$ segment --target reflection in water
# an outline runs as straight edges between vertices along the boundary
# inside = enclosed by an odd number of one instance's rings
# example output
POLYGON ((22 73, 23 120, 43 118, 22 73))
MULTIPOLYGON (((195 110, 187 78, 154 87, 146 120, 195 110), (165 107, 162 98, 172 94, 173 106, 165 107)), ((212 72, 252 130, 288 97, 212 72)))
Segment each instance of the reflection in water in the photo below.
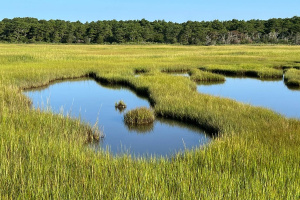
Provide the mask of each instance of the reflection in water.
POLYGON ((87 80, 68 81, 57 83, 41 89, 23 92, 32 99, 34 108, 41 107, 45 109, 42 104, 50 106, 54 113, 59 113, 62 106, 63 108, 63 113, 78 117, 92 125, 98 122, 100 130, 104 130, 105 138, 96 144, 89 145, 96 150, 108 149, 114 154, 119 154, 123 152, 128 152, 135 156, 140 155, 155 155, 160 156, 171 155, 186 148, 191 149, 207 143, 211 140, 205 133, 198 128, 173 121, 158 119, 151 126, 133 127, 129 127, 125 125, 123 116, 126 111, 139 107, 150 107, 149 103, 145 98, 138 96, 127 88, 116 86, 99 84, 92 80, 86 79, 87 80), (127 106, 125 110, 116 110, 115 105, 121 98, 127 106))
POLYGON ((134 124, 129 124, 125 123, 126 126, 129 132, 132 132, 140 134, 144 134, 151 133, 154 129, 154 125, 153 123, 147 124, 138 125, 134 124))
POLYGON ((126 109, 126 107, 115 107, 115 110, 119 112, 119 113, 123 113, 126 109))
POLYGON ((290 89, 291 90, 300 92, 300 87, 298 86, 285 85, 289 88, 287 89, 290 89))
POLYGON ((293 117, 300 118, 300 91, 294 91, 287 88, 282 79, 280 81, 268 80, 261 80, 250 78, 238 78, 226 77, 226 81, 224 84, 214 85, 198 85, 197 89, 199 92, 234 99, 238 101, 251 104, 257 106, 262 106, 271 109, 288 117, 293 117))
POLYGON ((221 85, 225 83, 225 81, 200 81, 195 83, 198 83, 196 84, 207 86, 217 85, 221 85))

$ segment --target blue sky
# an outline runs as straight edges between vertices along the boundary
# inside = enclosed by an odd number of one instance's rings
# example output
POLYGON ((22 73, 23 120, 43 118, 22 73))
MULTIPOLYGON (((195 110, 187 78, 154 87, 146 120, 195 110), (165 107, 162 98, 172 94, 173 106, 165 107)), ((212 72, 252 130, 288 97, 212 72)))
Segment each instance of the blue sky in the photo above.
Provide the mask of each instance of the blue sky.
POLYGON ((40 19, 59 19, 71 21, 76 21, 87 22, 101 20, 132 20, 145 18, 150 21, 157 20, 163 20, 177 22, 184 22, 188 20, 197 21, 210 21, 216 19, 223 21, 226 20, 237 19, 241 20, 279 18, 284 18, 296 16, 300 16, 300 0, 249 0, 247 1, 239 0, 161 0, 105 0, 7 0, 0 3, 0 21, 4 18, 25 17, 34 17, 40 19))

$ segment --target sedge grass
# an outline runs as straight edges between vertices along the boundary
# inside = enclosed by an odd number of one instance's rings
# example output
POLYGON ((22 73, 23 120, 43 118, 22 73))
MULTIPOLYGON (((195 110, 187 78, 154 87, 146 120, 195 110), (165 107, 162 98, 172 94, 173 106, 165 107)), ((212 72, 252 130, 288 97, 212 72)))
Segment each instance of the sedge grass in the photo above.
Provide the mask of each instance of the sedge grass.
POLYGON ((296 46, 244 46, 194 47, 164 45, 136 46, 121 45, 117 46, 103 46, 31 45, 6 45, 0 44, 0 199, 300 199, 300 172, 299 168, 300 152, 300 120, 286 118, 267 109, 242 104, 232 100, 215 97, 198 93, 194 82, 183 77, 175 77, 160 73, 164 69, 179 69, 190 70, 204 67, 208 69, 233 69, 239 71, 251 70, 258 72, 262 70, 273 71, 286 64, 299 61, 300 48, 296 46), (21 93, 21 89, 47 85, 50 81, 80 77, 88 75, 100 81, 128 85, 138 92, 146 95, 152 101, 156 114, 196 124, 220 135, 210 145, 175 155, 171 158, 141 158, 133 159, 128 155, 113 157, 107 152, 96 152, 86 146, 88 127, 80 121, 51 113, 31 109, 29 100, 21 93), (147 69, 148 76, 134 77, 135 70, 140 68, 147 69))

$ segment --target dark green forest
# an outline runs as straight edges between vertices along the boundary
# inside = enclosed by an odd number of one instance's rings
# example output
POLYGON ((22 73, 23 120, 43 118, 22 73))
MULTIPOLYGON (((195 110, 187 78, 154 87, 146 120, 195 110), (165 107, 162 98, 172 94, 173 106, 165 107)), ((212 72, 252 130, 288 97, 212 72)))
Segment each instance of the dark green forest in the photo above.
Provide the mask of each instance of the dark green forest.
POLYGON ((267 20, 251 20, 247 21, 234 19, 229 21, 221 21, 217 20, 211 21, 189 21, 182 23, 167 22, 163 20, 158 20, 151 22, 144 19, 140 20, 116 21, 118 20, 101 21, 81 23, 80 21, 74 22, 59 20, 39 20, 35 18, 25 18, 3 19, 0 23, 0 42, 17 43, 90 43, 100 44, 123 43, 159 43, 172 44, 195 45, 239 44, 266 44, 270 43, 275 44, 300 44, 300 17, 296 17, 289 18, 275 18, 267 20))

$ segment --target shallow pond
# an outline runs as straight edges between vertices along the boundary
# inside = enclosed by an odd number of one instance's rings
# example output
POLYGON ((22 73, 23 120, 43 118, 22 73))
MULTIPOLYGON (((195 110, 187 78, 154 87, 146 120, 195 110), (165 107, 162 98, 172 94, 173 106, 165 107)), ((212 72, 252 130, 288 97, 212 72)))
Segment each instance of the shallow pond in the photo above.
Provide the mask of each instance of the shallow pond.
POLYGON ((198 85, 197 88, 199 92, 213 95, 223 97, 234 99, 241 102, 248 103, 252 105, 265 107, 271 109, 288 117, 300 118, 300 91, 288 89, 283 80, 275 81, 264 81, 252 78, 238 78, 226 77, 226 81, 222 84, 202 85, 198 85))
POLYGON ((136 127, 129 127, 123 123, 123 118, 124 112, 115 109, 115 102, 122 100, 128 105, 125 111, 142 106, 150 107, 149 103, 146 99, 139 96, 127 88, 102 85, 93 80, 90 79, 86 80, 80 80, 66 81, 53 84, 48 87, 27 91, 23 93, 33 100, 33 107, 38 108, 45 109, 50 106, 54 113, 70 114, 72 116, 79 117, 92 125, 98 121, 99 127, 104 132, 105 136, 99 143, 90 145, 96 150, 108 148, 113 154, 128 153, 135 156, 144 155, 169 156, 177 152, 203 145, 209 142, 212 139, 197 127, 178 122, 172 120, 160 119, 156 119, 153 125, 136 127))

